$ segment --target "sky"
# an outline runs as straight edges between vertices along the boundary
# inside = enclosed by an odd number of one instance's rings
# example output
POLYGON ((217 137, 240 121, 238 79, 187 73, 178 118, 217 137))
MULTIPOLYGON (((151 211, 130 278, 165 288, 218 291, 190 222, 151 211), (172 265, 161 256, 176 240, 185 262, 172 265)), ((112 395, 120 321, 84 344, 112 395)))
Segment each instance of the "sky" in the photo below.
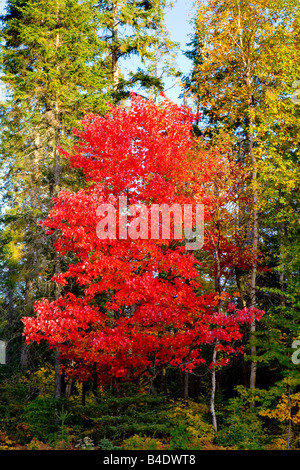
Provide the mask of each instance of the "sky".
MULTIPOLYGON (((177 64, 183 75, 187 75, 191 68, 191 61, 185 57, 183 53, 187 49, 186 45, 190 42, 190 36, 192 32, 192 26, 190 23, 192 10, 193 0, 174 0, 174 7, 170 10, 166 12, 166 16, 165 18, 167 30, 169 31, 170 37, 173 41, 180 43, 180 50, 177 56, 177 64)), ((181 104, 182 100, 178 95, 181 93, 179 86, 175 86, 175 87, 166 91, 166 95, 173 101, 181 104)), ((170 80, 170 86, 174 85, 174 80, 170 80)))
MULTIPOLYGON (((183 53, 186 48, 186 44, 191 41, 189 36, 192 30, 192 27, 190 23, 193 0, 173 0, 174 6, 166 12, 165 20, 167 29, 169 32, 170 38, 174 41, 180 43, 180 49, 177 56, 176 62, 179 69, 184 75, 187 74, 191 67, 190 61, 185 57, 183 53)), ((166 80, 165 81, 165 91, 168 98, 181 105, 183 99, 179 97, 181 92, 180 88, 175 79, 171 78, 166 80)), ((6 0, 0 0, 0 14, 2 14, 6 4, 6 0)))

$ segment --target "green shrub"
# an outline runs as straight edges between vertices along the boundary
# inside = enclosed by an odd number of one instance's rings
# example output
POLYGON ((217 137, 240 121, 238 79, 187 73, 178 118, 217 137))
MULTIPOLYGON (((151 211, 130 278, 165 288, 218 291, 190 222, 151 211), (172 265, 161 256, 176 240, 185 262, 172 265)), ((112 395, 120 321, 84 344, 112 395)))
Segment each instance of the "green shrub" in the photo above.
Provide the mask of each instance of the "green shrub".
POLYGON ((112 441, 120 441, 131 437, 135 434, 138 435, 155 436, 153 435, 161 436, 168 433, 169 426, 160 415, 160 410, 165 409, 167 401, 166 397, 155 396, 139 394, 128 397, 112 397, 108 395, 103 396, 103 398, 97 405, 91 404, 85 408, 85 414, 90 417, 91 433, 92 431, 94 439, 97 443, 104 437, 112 441))
POLYGON ((205 403, 198 403, 192 400, 178 400, 170 404, 168 411, 165 415, 165 419, 169 422, 171 429, 170 434, 171 438, 170 443, 170 449, 200 449, 204 447, 211 447, 216 435, 213 426, 207 422, 208 408, 205 403))
POLYGON ((120 450, 123 449, 119 446, 115 446, 109 439, 105 438, 104 438, 100 440, 99 447, 102 450, 120 450))
POLYGON ((31 437, 35 437, 43 441, 49 440, 49 437, 53 437, 53 435, 58 431, 57 408, 56 410, 57 403, 55 399, 50 397, 45 397, 39 396, 34 400, 26 404, 23 411, 22 416, 22 422, 27 423, 28 427, 28 433, 31 437))
POLYGON ((242 399, 238 398, 234 398, 229 401, 227 409, 228 414, 218 432, 218 436, 216 440, 217 444, 227 447, 231 447, 240 450, 262 450, 266 443, 266 439, 264 435, 261 422, 254 411, 250 409, 249 404, 245 405, 242 399))
POLYGON ((191 437, 191 435, 187 432, 185 424, 178 424, 180 425, 174 427, 171 431, 171 436, 170 445, 169 447, 171 450, 186 449, 188 448, 190 443, 191 437))
POLYGON ((131 437, 123 441, 123 445, 122 446, 124 450, 162 450, 167 448, 167 446, 163 444, 163 442, 162 441, 158 439, 145 436, 141 436, 136 434, 131 437))

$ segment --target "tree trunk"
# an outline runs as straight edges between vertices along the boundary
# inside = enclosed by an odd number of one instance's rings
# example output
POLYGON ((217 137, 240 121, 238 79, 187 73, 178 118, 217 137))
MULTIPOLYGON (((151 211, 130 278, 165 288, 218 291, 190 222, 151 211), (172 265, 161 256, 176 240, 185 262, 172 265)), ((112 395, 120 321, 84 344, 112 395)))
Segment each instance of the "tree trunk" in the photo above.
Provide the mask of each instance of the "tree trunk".
POLYGON ((288 390, 288 404, 289 414, 288 425, 287 442, 287 450, 291 449, 290 448, 290 441, 291 425, 292 421, 291 410, 291 400, 290 396, 291 388, 289 385, 288 390))
MULTIPOLYGON (((257 267, 258 241, 258 202, 257 179, 257 163, 254 150, 253 121, 253 98, 251 84, 251 69, 250 58, 247 63, 246 83, 248 91, 248 115, 246 119, 247 129, 248 151, 252 174, 251 188, 252 192, 252 250, 253 258, 250 282, 250 296, 249 307, 252 308, 256 306, 256 289, 257 267)), ((250 326, 250 344, 251 342, 250 352, 251 356, 256 356, 255 334, 256 330, 256 322, 254 318, 250 326)), ((254 389, 256 386, 256 382, 257 362, 252 358, 250 368, 250 376, 249 385, 250 389, 254 389)), ((250 406, 254 406, 253 402, 250 406)))
POLYGON ((184 399, 188 399, 189 395, 189 374, 188 372, 184 372, 183 379, 183 395, 184 399))
POLYGON ((161 374, 161 381, 160 390, 162 394, 166 393, 167 387, 167 381, 166 368, 163 368, 161 374))
POLYGON ((60 373, 60 356, 58 348, 56 348, 55 351, 55 388, 54 395, 57 400, 61 398, 62 394, 62 377, 60 373))
MULTIPOLYGON (((60 190, 61 180, 60 157, 58 149, 59 149, 59 143, 61 123, 59 104, 59 98, 56 94, 53 109, 54 120, 53 124, 54 136, 53 142, 54 170, 54 192, 56 196, 60 190)), ((55 355, 55 398, 58 399, 62 396, 63 388, 63 378, 60 372, 61 364, 60 356, 58 348, 56 348, 55 355)), ((60 259, 56 250, 54 254, 55 270, 55 275, 59 274, 61 270, 61 266, 60 259)), ((55 44, 56 51, 58 52, 61 44, 59 31, 56 35, 55 44)), ((56 21, 58 26, 60 21, 60 8, 58 0, 57 2, 56 21)), ((56 300, 60 296, 61 292, 60 286, 56 283, 55 288, 55 296, 56 300)))
MULTIPOLYGON (((62 376, 60 372, 61 363, 60 356, 58 348, 56 348, 55 351, 55 398, 57 399, 61 398, 62 394, 62 387, 63 389, 62 382, 62 376)), ((55 274, 57 275, 60 271, 60 261, 59 257, 57 253, 55 253, 55 274)), ((56 285, 55 288, 55 296, 56 300, 58 298, 60 294, 60 290, 58 285, 56 285)))
MULTIPOLYGON (((212 423, 216 432, 217 432, 217 422, 215 410, 215 402, 216 382, 216 373, 215 368, 214 366, 212 370, 211 387, 210 407, 210 411, 212 416, 212 423)), ((215 362, 217 357, 217 352, 215 346, 214 349, 212 357, 212 361, 215 362)))
MULTIPOLYGON (((221 271, 219 251, 219 241, 216 246, 212 236, 212 240, 214 247, 214 251, 217 270, 215 281, 215 290, 218 296, 217 311, 220 312, 221 308, 221 290, 222 292, 221 285, 221 271)), ((212 417, 212 423, 216 432, 217 432, 217 422, 215 410, 215 403, 216 381, 216 371, 214 366, 212 367, 211 386, 210 409, 212 417)), ((215 343, 212 358, 212 363, 216 362, 217 357, 217 353, 216 346, 218 344, 218 340, 216 340, 215 343)))
MULTIPOLYGON (((6 357, 6 363, 9 364, 12 362, 12 333, 14 317, 14 288, 11 284, 11 282, 8 286, 7 296, 8 298, 8 331, 7 336, 6 357)), ((11 269, 10 267, 8 278, 9 279, 12 274, 11 269)))
MULTIPOLYGON (((32 249, 29 252, 29 259, 27 263, 28 274, 25 283, 25 287, 26 291, 25 296, 25 306, 26 316, 32 316, 33 310, 33 282, 32 278, 33 262, 33 258, 32 249)), ((27 370, 29 361, 28 354, 28 346, 23 338, 22 342, 20 362, 22 367, 27 370)))
POLYGON ((284 224, 281 224, 280 231, 280 283, 280 289, 281 291, 280 304, 282 308, 283 306, 281 314, 284 315, 284 308, 286 304, 285 289, 285 268, 284 257, 284 253, 283 249, 285 236, 286 234, 286 230, 284 224))
POLYGON ((117 27, 118 21, 118 2, 119 1, 115 0, 113 1, 112 10, 113 19, 112 32, 112 51, 111 55, 112 59, 112 75, 113 87, 113 91, 116 92, 118 87, 119 82, 119 78, 118 55, 118 47, 117 43, 118 37, 118 31, 117 27))
MULTIPOLYGON (((257 178, 256 159, 254 155, 253 144, 253 134, 251 128, 248 136, 249 146, 249 151, 251 160, 252 168, 252 203, 253 229, 252 250, 254 258, 252 265, 250 285, 250 300, 249 307, 252 308, 256 306, 256 288, 257 266, 258 240, 258 221, 257 204, 258 200, 257 193, 257 178)), ((256 323, 255 319, 251 322, 250 331, 250 340, 252 343, 250 350, 251 356, 256 356, 256 346, 254 343, 255 339, 256 323)), ((257 362, 253 358, 251 362, 250 373, 250 389, 254 389, 256 385, 256 380, 257 362)))

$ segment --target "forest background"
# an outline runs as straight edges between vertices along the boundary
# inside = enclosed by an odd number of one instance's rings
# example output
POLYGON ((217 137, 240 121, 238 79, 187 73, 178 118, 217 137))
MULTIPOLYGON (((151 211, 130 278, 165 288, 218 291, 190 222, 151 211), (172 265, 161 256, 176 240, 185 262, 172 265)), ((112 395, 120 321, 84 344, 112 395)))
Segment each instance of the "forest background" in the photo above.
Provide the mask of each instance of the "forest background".
MULTIPOLYGON (((179 0, 173 8, 162 1, 112 1, 12 0, 7 2, 2 19, 1 77, 3 83, 1 109, 1 262, 0 337, 5 343, 5 364, 0 364, 0 429, 1 449, 276 449, 299 449, 300 400, 299 379, 299 147, 300 13, 295 0, 230 0, 195 2, 189 23, 190 4, 179 0), (69 166, 59 149, 71 154, 78 135, 71 133, 87 114, 107 114, 107 101, 130 116, 130 92, 136 92, 146 99, 141 107, 149 118, 153 116, 149 99, 160 109, 168 110, 159 91, 181 106, 182 120, 188 104, 195 114, 191 131, 197 151, 191 170, 207 199, 206 240, 203 249, 196 253, 201 289, 197 291, 212 319, 213 342, 206 338, 201 348, 203 363, 198 363, 188 355, 169 359, 157 369, 149 353, 147 373, 136 376, 127 366, 125 378, 101 368, 87 366, 85 376, 76 372, 87 351, 69 351, 69 357, 61 361, 59 348, 51 335, 37 345, 37 336, 24 335, 24 318, 34 318, 39 312, 36 302, 44 298, 55 303, 62 294, 62 287, 52 276, 65 272, 69 263, 76 263, 74 251, 60 259, 54 244, 59 238, 58 233, 48 234, 38 222, 47 218, 55 197, 63 190, 78 194, 89 186, 79 165, 69 166), (222 317, 224 330, 232 311, 265 312, 261 319, 239 324, 243 339, 232 338, 229 348, 221 349, 226 342, 213 320, 222 317), (240 344, 244 347, 244 354, 233 354, 240 344), (229 356, 230 362, 216 362, 229 356)), ((81 294, 79 276, 71 282, 69 292, 80 298, 81 294)), ((174 326, 165 324, 159 335, 174 334, 174 326)), ((173 280, 164 273, 160 279, 171 289, 173 280)), ((158 299, 153 292, 148 305, 155 305, 158 299)), ((181 279, 186 283, 187 273, 181 272, 181 279)), ((129 355, 128 351, 122 358, 125 365, 129 355)), ((189 354, 197 349, 191 342, 189 354)), ((41 321, 36 331, 44 331, 41 321)), ((102 296, 97 302, 103 308, 102 296)), ((50 308, 46 314, 52 320, 50 308)), ((176 332, 184 331, 184 324, 176 332)))

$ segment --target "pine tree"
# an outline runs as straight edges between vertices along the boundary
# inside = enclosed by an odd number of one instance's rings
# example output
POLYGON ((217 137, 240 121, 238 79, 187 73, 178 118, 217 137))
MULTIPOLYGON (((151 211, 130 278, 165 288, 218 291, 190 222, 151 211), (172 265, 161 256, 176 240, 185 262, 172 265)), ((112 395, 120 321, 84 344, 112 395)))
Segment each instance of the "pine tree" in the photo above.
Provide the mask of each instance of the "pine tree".
POLYGON ((169 39, 164 22, 164 13, 169 3, 165 0, 101 0, 97 5, 100 15, 102 26, 100 35, 105 45, 106 51, 103 59, 108 75, 112 81, 114 101, 116 103, 129 96, 130 91, 134 88, 151 89, 163 89, 163 82, 151 65, 157 61, 158 49, 165 49, 171 54, 178 46, 169 39), (136 64, 133 70, 129 70, 125 73, 122 69, 127 67, 126 59, 136 58, 136 64))
MULTIPOLYGON (((101 2, 96 5, 89 0, 80 1, 76 0, 9 0, 6 13, 2 18, 2 31, 4 42, 2 49, 2 79, 6 86, 7 101, 1 107, 1 124, 2 156, 6 204, 3 219, 3 243, 5 247, 8 232, 13 239, 9 242, 20 250, 17 268, 18 274, 16 282, 11 283, 5 301, 11 311, 14 304, 14 316, 18 325, 19 311, 32 313, 34 300, 42 296, 54 298, 60 294, 60 288, 51 281, 53 273, 58 273, 63 262, 52 248, 57 234, 52 237, 45 237, 38 223, 50 209, 53 199, 62 187, 76 190, 84 184, 80 172, 68 172, 68 162, 61 158, 59 150, 61 145, 65 150, 71 147, 76 139, 72 131, 86 114, 93 113, 103 114, 107 111, 106 102, 128 96, 128 91, 138 83, 146 87, 154 86, 161 87, 161 83, 157 77, 146 71, 148 65, 125 78, 120 71, 120 59, 136 54, 143 62, 152 60, 154 48, 165 40, 156 33, 165 30, 163 19, 164 2, 154 1, 148 2, 101 2)), ((21 355, 24 367, 28 367, 28 355, 24 343, 21 355)), ((5 272, 11 273, 7 256, 1 256, 5 272)), ((56 387, 56 395, 61 395, 59 381, 56 387)), ((165 44, 172 46, 166 39, 165 44)))
MULTIPOLYGON (((59 145, 69 146, 73 141, 72 128, 89 111, 104 112, 108 95, 102 90, 108 90, 107 79, 100 64, 100 58, 103 51, 103 44, 98 37, 99 20, 90 1, 79 2, 75 0, 29 1, 12 0, 8 2, 6 15, 2 19, 2 33, 5 41, 2 51, 2 79, 6 86, 7 101, 2 107, 1 124, 2 157, 6 196, 6 212, 4 216, 4 233, 16 234, 10 243, 18 246, 21 251, 18 262, 18 282, 15 286, 14 301, 20 311, 32 313, 34 299, 40 295, 57 296, 51 277, 59 268, 60 261, 54 253, 52 246, 39 228, 38 222, 49 209, 52 199, 63 185, 72 186, 76 180, 70 179, 59 153, 59 145)), ((21 356, 24 368, 28 366, 28 357, 24 346, 21 356)))

